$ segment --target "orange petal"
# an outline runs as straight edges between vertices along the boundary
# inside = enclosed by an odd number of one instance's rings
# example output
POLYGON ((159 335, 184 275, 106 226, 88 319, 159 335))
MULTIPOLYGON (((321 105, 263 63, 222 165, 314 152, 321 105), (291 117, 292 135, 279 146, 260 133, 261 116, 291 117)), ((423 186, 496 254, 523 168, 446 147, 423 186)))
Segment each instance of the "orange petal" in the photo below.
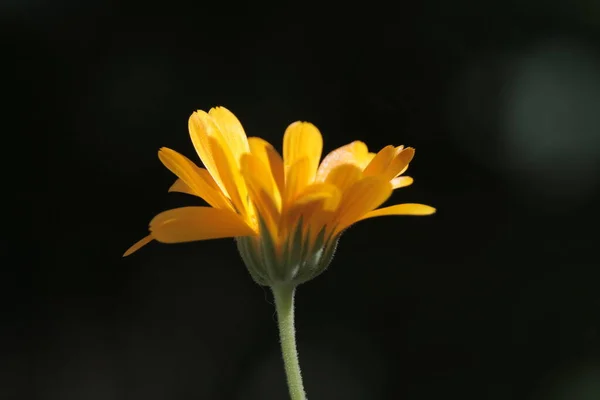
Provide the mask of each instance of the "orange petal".
POLYGON ((210 207, 184 207, 166 211, 156 216, 150 223, 150 230, 154 239, 161 242, 168 243, 175 243, 243 236, 251 236, 256 234, 243 220, 239 215, 232 211, 223 209, 218 209, 210 207))
POLYGON ((222 184, 225 188, 236 210, 241 214, 247 217, 251 216, 247 201, 248 193, 246 185, 239 168, 231 153, 227 147, 223 146, 223 142, 214 137, 210 137, 209 140, 210 149, 219 175, 221 179, 222 184))
POLYGON ((225 143, 229 148, 235 160, 239 163, 241 155, 245 153, 249 153, 250 149, 247 137, 241 123, 233 113, 224 107, 216 107, 209 110, 209 115, 218 127, 225 143))
POLYGON ((179 178, 169 187, 168 192, 175 192, 187 194, 197 196, 194 192, 184 181, 179 178))
POLYGON ((269 170, 269 174, 273 179, 281 195, 284 191, 284 174, 283 159, 272 145, 263 139, 256 137, 252 137, 248 139, 251 153, 259 158, 263 164, 267 166, 269 170))
POLYGON ((191 115, 188 121, 188 127, 193 145, 202 162, 224 194, 230 196, 226 189, 219 174, 217 166, 215 163, 210 145, 210 138, 215 137, 222 142, 222 135, 218 128, 210 116, 202 110, 198 110, 191 115))
POLYGON ((362 171, 374 157, 374 153, 369 153, 366 144, 360 141, 355 141, 353 142, 338 148, 329 153, 322 161, 318 169, 317 176, 317 180, 322 182, 327 180, 327 176, 337 167, 344 164, 351 164, 357 166, 362 171))
POLYGON ((241 171, 248 187, 250 196, 258 212, 271 231, 271 235, 275 237, 277 224, 279 220, 281 205, 281 199, 279 192, 274 183, 268 169, 257 156, 250 154, 243 154, 241 160, 241 171))
POLYGON ((322 226, 331 220, 335 214, 334 211, 338 206, 341 200, 342 195, 338 188, 334 185, 325 183, 318 183, 309 186, 297 197, 292 205, 286 210, 285 214, 282 218, 282 222, 280 228, 284 235, 291 232, 295 229, 298 219, 302 216, 306 230, 310 230, 315 236, 318 233, 322 226))
POLYGON ((231 208, 231 205, 222 193, 207 170, 198 167, 191 161, 184 156, 173 150, 162 147, 158 153, 160 161, 172 172, 180 178, 182 183, 175 183, 169 191, 176 191, 181 187, 184 191, 189 189, 189 193, 197 196, 203 199, 212 206, 218 208, 231 208))
POLYGON ((362 179, 353 184, 344 194, 337 212, 338 226, 335 230, 338 232, 351 225, 370 211, 377 208, 389 198, 393 190, 389 181, 383 178, 376 176, 370 176, 362 179))
POLYGON ((340 191, 344 192, 356 182, 361 179, 363 175, 362 170, 358 166, 351 164, 340 164, 331 170, 328 174, 326 178, 326 182, 335 185, 340 191))
POLYGON ((407 203, 405 204, 400 204, 387 207, 371 211, 364 215, 360 220, 377 217, 384 216, 400 215, 421 216, 430 215, 436 212, 436 209, 427 205, 411 203, 407 203))
POLYGON ((408 176, 400 176, 391 180, 391 182, 393 189, 396 189, 409 186, 413 183, 413 178, 408 176))
MULTIPOLYGON (((363 171, 365 176, 371 176, 380 175, 384 174, 393 160, 396 154, 396 149, 394 146, 388 145, 378 152, 371 161, 368 165, 363 171)), ((388 180, 392 178, 391 176, 388 180)))
POLYGON ((300 206, 318 200, 323 200, 325 201, 323 205, 325 210, 333 210, 337 208, 341 199, 341 192, 335 185, 327 183, 316 183, 307 187, 296 199, 292 207, 300 206))
POLYGON ((301 160, 306 159, 306 164, 303 168, 303 174, 294 177, 297 190, 301 190, 314 181, 322 152, 323 142, 322 137, 318 129, 312 124, 305 122, 294 122, 285 131, 283 143, 283 155, 286 185, 290 179, 290 170, 301 160))
POLYGON ((153 235, 148 235, 137 242, 128 249, 123 255, 123 257, 126 257, 130 255, 138 250, 142 247, 149 243, 155 239, 151 236, 153 235))
POLYGON ((308 158, 306 157, 298 160, 287 169, 283 200, 284 206, 291 204, 298 195, 309 185, 311 173, 309 167, 310 162, 308 158))
POLYGON ((414 156, 415 152, 414 148, 409 148, 401 149, 396 155, 389 165, 384 173, 384 176, 389 179, 392 179, 407 170, 408 165, 412 160, 414 156))

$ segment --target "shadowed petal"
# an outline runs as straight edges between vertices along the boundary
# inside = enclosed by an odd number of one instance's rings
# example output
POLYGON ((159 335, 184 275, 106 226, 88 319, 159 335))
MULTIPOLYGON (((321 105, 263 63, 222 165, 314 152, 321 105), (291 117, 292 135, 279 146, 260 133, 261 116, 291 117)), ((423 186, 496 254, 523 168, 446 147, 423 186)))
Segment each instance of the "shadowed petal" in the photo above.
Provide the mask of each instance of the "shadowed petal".
POLYGON ((337 211, 339 224, 336 230, 339 232, 355 222, 367 213, 378 207, 389 198, 393 190, 390 182, 380 177, 374 176, 370 176, 362 179, 351 186, 344 194, 339 207, 337 211))
POLYGON ((132 254, 137 251, 144 246, 149 243, 155 239, 151 236, 153 235, 148 235, 137 242, 128 249, 123 255, 123 257, 126 257, 132 254))

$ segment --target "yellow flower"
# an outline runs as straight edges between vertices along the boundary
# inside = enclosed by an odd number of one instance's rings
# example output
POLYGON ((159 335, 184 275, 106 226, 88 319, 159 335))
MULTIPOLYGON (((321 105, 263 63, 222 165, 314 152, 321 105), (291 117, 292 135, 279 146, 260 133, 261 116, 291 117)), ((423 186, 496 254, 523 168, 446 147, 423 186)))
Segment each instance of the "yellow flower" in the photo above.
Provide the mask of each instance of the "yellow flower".
POLYGON ((127 250, 126 257, 154 239, 164 243, 177 243, 231 237, 236 238, 241 255, 255 281, 260 284, 271 286, 280 283, 302 283, 321 273, 329 264, 340 234, 355 222, 374 217, 390 215, 428 215, 435 212, 435 208, 420 204, 400 204, 378 209, 390 196, 394 189, 409 186, 413 181, 412 177, 402 176, 414 156, 414 148, 386 146, 377 153, 371 153, 363 142, 355 141, 331 152, 320 162, 323 144, 321 133, 314 125, 306 122, 293 122, 285 132, 283 142, 283 157, 266 141, 257 137, 247 137, 238 119, 225 107, 216 107, 207 112, 199 110, 189 117, 189 131, 194 146, 206 169, 201 168, 182 155, 168 148, 159 149, 159 160, 179 178, 168 191, 186 193, 202 198, 209 206, 186 207, 165 211, 150 221, 150 234, 127 250))

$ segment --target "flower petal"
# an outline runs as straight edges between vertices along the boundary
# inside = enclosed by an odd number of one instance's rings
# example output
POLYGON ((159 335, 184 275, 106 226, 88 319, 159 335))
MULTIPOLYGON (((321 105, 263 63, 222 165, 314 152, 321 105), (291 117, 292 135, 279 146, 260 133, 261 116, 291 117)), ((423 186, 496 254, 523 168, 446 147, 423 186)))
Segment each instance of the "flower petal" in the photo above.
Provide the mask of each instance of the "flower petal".
POLYGON ((321 134, 315 126, 306 122, 294 122, 285 131, 283 143, 283 155, 286 185, 289 179, 290 170, 301 160, 307 159, 304 173, 295 177, 296 190, 301 190, 314 181, 322 152, 323 142, 321 134))
POLYGON ((197 196, 194 192, 184 181, 179 178, 169 187, 168 192, 175 192, 187 194, 195 196, 197 196))
POLYGON ((276 235, 277 225, 279 221, 281 206, 281 198, 279 192, 274 183, 268 169, 258 157, 252 154, 243 154, 241 160, 241 171, 249 190, 249 194, 260 216, 271 232, 272 237, 276 235))
POLYGON ((256 137, 252 137, 248 139, 251 153, 259 158, 262 162, 262 163, 268 167, 270 172, 269 174, 273 179, 281 195, 284 193, 284 174, 283 159, 272 145, 263 139, 256 137))
POLYGON ((181 179, 183 185, 175 183, 168 191, 175 191, 182 186, 184 190, 189 189, 189 193, 197 196, 203 199, 212 206, 218 208, 232 208, 232 206, 222 193, 207 170, 198 167, 191 161, 176 151, 164 147, 159 150, 158 156, 160 160, 167 168, 181 179))
POLYGON ((255 235, 255 233, 243 220, 239 215, 232 211, 223 209, 218 209, 210 207, 184 207, 166 211, 157 215, 150 223, 150 230, 154 239, 164 243, 178 243, 222 238, 255 235))
POLYGON ((303 219, 304 231, 309 231, 314 235, 318 234, 322 227, 336 215, 334 211, 338 207, 342 196, 340 191, 335 185, 324 183, 316 183, 308 187, 296 198, 294 202, 284 213, 280 227, 280 231, 285 235, 291 233, 296 225, 301 216, 303 219))
POLYGON ((358 166, 351 164, 341 164, 331 170, 328 174, 325 182, 331 184, 335 185, 340 191, 344 192, 356 182, 363 177, 362 170, 358 166))
POLYGON ((335 185, 327 183, 316 183, 307 187, 296 199, 292 207, 300 206, 318 200, 324 200, 323 208, 330 211, 337 208, 341 199, 341 192, 335 185))
POLYGON ((250 152, 247 136, 240 122, 234 114, 224 107, 213 107, 208 113, 218 127, 226 144, 229 148, 235 160, 239 162, 241 155, 250 152))
POLYGON ((223 140, 222 135, 218 128, 210 116, 202 110, 198 110, 191 115, 188 121, 188 126, 191 139, 195 149, 202 162, 224 194, 229 196, 220 176, 211 150, 209 138, 214 137, 221 141, 223 140))
POLYGON ((321 182, 326 181, 329 174, 337 167, 344 164, 351 164, 357 166, 362 171, 374 157, 374 153, 369 153, 366 144, 360 141, 355 141, 338 148, 329 153, 323 160, 318 168, 317 177, 317 181, 321 182))
MULTIPOLYGON (((394 158, 396 154, 396 150, 394 146, 388 145, 378 152, 364 170, 363 172, 365 176, 371 176, 380 175, 384 174, 387 169, 394 158)), ((392 178, 391 176, 388 180, 392 178)))
POLYGON ((430 206, 421 204, 409 203, 404 204, 399 204, 379 209, 369 212, 363 216, 360 220, 377 217, 384 216, 401 215, 422 216, 434 214, 436 211, 436 209, 430 206))
POLYGON ((309 159, 305 157, 298 160, 286 170, 286 174, 283 198, 283 204, 284 208, 295 201, 293 200, 309 185, 310 179, 309 159))
POLYGON ((153 235, 148 235, 137 242, 133 245, 124 253, 122 257, 126 257, 137 251, 142 247, 149 243, 155 239, 151 236, 153 235))
POLYGON ((247 218, 252 214, 247 201, 248 191, 237 162, 234 160, 229 148, 223 146, 223 142, 214 137, 210 137, 208 141, 215 164, 222 183, 226 190, 237 212, 238 212, 247 218))
POLYGON ((337 212, 338 225, 335 231, 339 232, 354 223, 370 211, 377 208, 389 198, 392 193, 392 187, 390 182, 382 177, 374 176, 370 176, 362 179, 353 184, 344 194, 337 212))
POLYGON ((412 160, 414 156, 415 152, 414 148, 410 148, 401 149, 396 155, 389 165, 383 175, 390 180, 396 177, 401 173, 405 171, 412 160))
POLYGON ((413 178, 408 176, 400 176, 395 178, 390 181, 392 185, 393 189, 396 189, 409 186, 413 183, 413 178))

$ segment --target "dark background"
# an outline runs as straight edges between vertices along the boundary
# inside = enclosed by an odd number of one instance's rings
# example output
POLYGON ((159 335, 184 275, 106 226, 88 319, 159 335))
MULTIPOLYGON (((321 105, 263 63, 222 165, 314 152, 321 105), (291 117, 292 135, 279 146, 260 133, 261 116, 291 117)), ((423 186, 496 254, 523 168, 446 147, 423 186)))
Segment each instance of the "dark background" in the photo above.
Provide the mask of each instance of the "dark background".
POLYGON ((298 289, 297 312, 300 357, 309 399, 511 399, 590 400, 600 398, 600 309, 597 208, 600 184, 600 4, 595 0, 549 1, 426 1, 389 4, 365 3, 286 2, 88 1, 3 0, 0 4, 3 76, 3 149, 5 208, 4 222, 0 372, 0 399, 62 399, 283 399, 287 396, 270 293, 252 283, 230 239, 181 245, 151 244, 130 258, 121 259, 122 252, 145 234, 148 221, 158 212, 194 201, 184 196, 165 192, 175 178, 157 161, 157 148, 167 145, 196 160, 186 127, 190 112, 222 104, 237 114, 249 135, 264 137, 280 148, 284 128, 296 119, 314 122, 324 135, 325 151, 359 138, 375 150, 393 142, 418 149, 409 172, 416 184, 396 192, 391 202, 421 202, 439 208, 435 217, 375 219, 358 224, 344 235, 328 272, 298 289))

